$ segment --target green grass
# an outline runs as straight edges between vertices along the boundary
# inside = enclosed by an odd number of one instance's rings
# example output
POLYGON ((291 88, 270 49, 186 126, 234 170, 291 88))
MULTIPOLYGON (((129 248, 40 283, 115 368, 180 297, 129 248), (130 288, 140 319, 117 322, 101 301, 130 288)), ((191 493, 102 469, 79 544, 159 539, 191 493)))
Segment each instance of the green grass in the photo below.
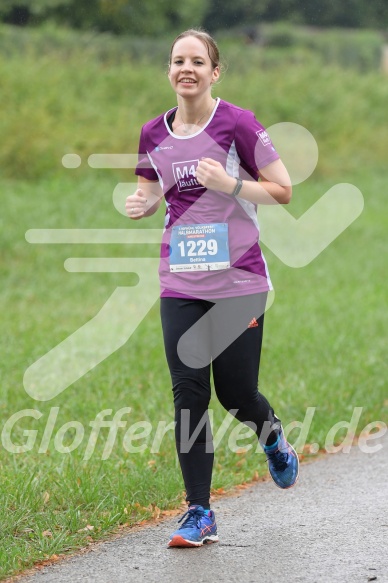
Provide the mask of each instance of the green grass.
MULTIPOLYGON (((30 408, 42 413, 40 419, 24 418, 15 424, 11 439, 22 446, 28 439, 25 429, 38 431, 32 450, 17 454, 0 449, 0 576, 4 578, 54 554, 69 552, 107 535, 123 523, 131 524, 154 515, 156 506, 162 510, 180 506, 183 486, 176 460, 172 431, 167 434, 158 453, 150 451, 158 422, 173 421, 172 395, 161 336, 157 301, 128 343, 53 400, 44 403, 28 397, 23 387, 23 373, 32 363, 94 316, 117 287, 136 283, 130 274, 67 273, 62 265, 68 257, 103 257, 158 256, 157 246, 83 245, 30 245, 23 234, 33 228, 119 228, 162 227, 163 209, 146 222, 133 224, 114 209, 111 195, 117 182, 133 180, 131 171, 92 170, 85 161, 92 152, 134 152, 140 126, 147 119, 175 103, 162 71, 154 67, 120 63, 107 66, 96 58, 66 57, 60 52, 49 58, 11 57, 0 61, 2 110, 8 110, 1 127, 2 197, 0 260, 2 328, 1 342, 1 427, 16 412, 30 408), (82 459, 92 430, 90 424, 101 410, 112 409, 112 414, 124 407, 131 407, 108 459, 101 460, 109 429, 102 428, 90 460, 82 459), (123 446, 124 433, 131 424, 148 420, 153 428, 143 453, 128 453, 123 446), (54 440, 63 424, 76 421, 84 427, 84 437, 78 448, 68 454, 57 452, 54 440), (38 452, 50 411, 57 406, 58 414, 47 452, 38 452), (78 152, 85 163, 77 170, 62 169, 60 159, 65 152, 78 152)), ((241 62, 241 73, 233 64, 216 94, 254 110, 266 125, 280 121, 294 121, 307 127, 318 140, 320 159, 315 173, 304 183, 294 188, 294 198, 288 209, 298 217, 336 182, 352 182, 364 193, 365 207, 361 217, 308 266, 299 270, 286 267, 268 249, 264 249, 276 290, 275 304, 267 313, 260 380, 262 389, 285 424, 303 420, 307 407, 316 407, 307 442, 324 445, 328 430, 340 420, 349 421, 355 406, 363 409, 357 432, 373 420, 387 421, 385 346, 383 341, 388 319, 384 308, 386 232, 387 226, 385 207, 387 137, 384 126, 388 81, 372 72, 362 76, 332 66, 316 73, 311 63, 290 67, 286 60, 252 74, 249 64, 241 62)), ((251 452, 236 454, 228 446, 229 433, 238 425, 234 420, 216 452, 213 488, 229 488, 267 471, 263 456, 251 452)), ((213 398, 215 430, 220 426, 225 412, 213 398)), ((72 443, 74 429, 63 435, 63 445, 72 443)))
MULTIPOLYGON (((35 445, 30 452, 12 455, 3 449, 1 453, 1 571, 4 576, 51 555, 77 548, 101 537, 121 523, 131 523, 152 515, 151 503, 165 509, 179 505, 182 499, 182 486, 171 433, 164 439, 159 454, 149 452, 158 421, 172 422, 171 388, 163 353, 157 304, 127 344, 51 402, 37 402, 27 396, 22 385, 23 371, 37 358, 70 334, 97 312, 117 285, 127 285, 126 275, 72 274, 64 272, 63 261, 67 256, 127 256, 129 250, 113 246, 96 249, 64 246, 31 246, 22 239, 27 228, 73 226, 74 207, 79 211, 78 227, 123 227, 127 220, 108 208, 113 179, 97 180, 92 177, 79 190, 90 194, 80 198, 76 180, 67 180, 32 183, 6 183, 6 190, 14 210, 8 209, 6 224, 13 225, 12 236, 2 246, 9 267, 2 266, 2 311, 3 315, 2 358, 3 400, 1 414, 4 423, 16 411, 32 408, 42 412, 41 420, 23 418, 16 425, 12 441, 25 444, 24 428, 39 431, 35 445), (127 426, 138 421, 151 421, 153 430, 143 454, 130 454, 123 450, 121 429, 109 460, 100 460, 109 430, 102 429, 93 456, 86 462, 82 460, 90 433, 89 424, 102 409, 116 410, 130 406, 127 426), (60 427, 68 421, 78 421, 86 428, 83 442, 71 455, 56 452, 53 440, 60 427), (48 452, 39 454, 38 450, 51 407, 60 407, 48 452), (65 197, 69 214, 56 208, 55 201, 65 197), (100 202, 93 213, 89 203, 95 196, 100 202), (87 525, 95 527, 92 531, 84 530, 87 525), (48 530, 53 536, 42 536, 48 530)), ((387 221, 381 211, 384 175, 366 179, 360 172, 356 183, 364 193, 366 205, 363 215, 307 268, 291 270, 266 253, 277 292, 275 304, 267 314, 263 360, 261 372, 261 389, 269 398, 285 423, 303 419, 307 407, 317 407, 307 441, 323 445, 328 429, 340 420, 350 420, 354 407, 364 407, 358 430, 371 421, 387 419, 383 340, 387 317, 384 308, 384 276, 382 246, 387 221)), ((226 488, 252 478, 257 468, 265 473, 263 455, 237 455, 228 449, 229 430, 217 451, 213 488, 226 488)), ((310 189, 306 186, 295 188, 295 213, 329 187, 328 181, 313 181, 310 189)), ((219 427, 225 413, 213 399, 211 406, 215 412, 215 427, 219 427)), ((64 444, 73 441, 70 430, 64 444)))

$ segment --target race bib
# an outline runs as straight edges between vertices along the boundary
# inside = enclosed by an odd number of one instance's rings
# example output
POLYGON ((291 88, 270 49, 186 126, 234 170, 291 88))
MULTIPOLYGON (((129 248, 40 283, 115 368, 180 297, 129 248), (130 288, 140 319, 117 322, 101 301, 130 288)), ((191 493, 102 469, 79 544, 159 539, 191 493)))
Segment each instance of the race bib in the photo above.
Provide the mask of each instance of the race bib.
POLYGON ((228 223, 211 223, 209 224, 201 224, 174 226, 172 230, 170 244, 170 272, 220 270, 230 268, 230 261, 228 239, 228 223))

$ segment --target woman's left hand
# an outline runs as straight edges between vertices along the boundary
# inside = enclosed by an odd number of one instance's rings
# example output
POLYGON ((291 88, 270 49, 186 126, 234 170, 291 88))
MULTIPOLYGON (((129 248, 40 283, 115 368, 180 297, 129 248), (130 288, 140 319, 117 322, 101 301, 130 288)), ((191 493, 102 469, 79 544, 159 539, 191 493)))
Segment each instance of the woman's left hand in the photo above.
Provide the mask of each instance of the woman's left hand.
POLYGON ((236 180, 227 174, 221 163, 210 158, 202 158, 199 162, 196 172, 196 178, 200 184, 210 190, 214 190, 224 192, 229 194, 233 192, 236 180))

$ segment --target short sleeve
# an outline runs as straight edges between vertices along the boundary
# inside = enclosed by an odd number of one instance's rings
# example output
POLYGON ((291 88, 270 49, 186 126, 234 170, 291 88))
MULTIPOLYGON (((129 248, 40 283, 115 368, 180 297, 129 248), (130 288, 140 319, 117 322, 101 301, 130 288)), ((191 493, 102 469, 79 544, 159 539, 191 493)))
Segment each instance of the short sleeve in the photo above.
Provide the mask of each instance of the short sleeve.
POLYGON ((158 180, 158 176, 156 172, 152 166, 150 160, 148 156, 148 151, 146 141, 145 131, 143 126, 140 136, 138 152, 138 162, 135 171, 135 175, 141 176, 147 179, 147 180, 156 181, 158 180))
POLYGON ((236 125, 235 134, 235 142, 237 153, 240 159, 240 164, 256 181, 259 177, 258 170, 259 170, 275 160, 279 159, 279 155, 276 150, 265 128, 258 121, 252 111, 245 110, 239 117, 236 125))

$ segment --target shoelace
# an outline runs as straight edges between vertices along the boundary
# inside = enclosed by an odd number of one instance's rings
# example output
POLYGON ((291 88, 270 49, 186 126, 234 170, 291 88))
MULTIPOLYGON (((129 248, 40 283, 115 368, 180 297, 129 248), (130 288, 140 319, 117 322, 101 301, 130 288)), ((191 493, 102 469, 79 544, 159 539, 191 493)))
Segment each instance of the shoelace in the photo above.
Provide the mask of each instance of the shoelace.
POLYGON ((195 527, 200 528, 200 520, 202 517, 204 515, 196 510, 190 509, 178 520, 178 523, 182 522, 187 515, 186 519, 180 527, 180 529, 190 527, 195 527))
POLYGON ((271 453, 267 453, 267 458, 270 459, 276 471, 284 471, 287 467, 288 457, 288 453, 277 450, 277 451, 271 453))

